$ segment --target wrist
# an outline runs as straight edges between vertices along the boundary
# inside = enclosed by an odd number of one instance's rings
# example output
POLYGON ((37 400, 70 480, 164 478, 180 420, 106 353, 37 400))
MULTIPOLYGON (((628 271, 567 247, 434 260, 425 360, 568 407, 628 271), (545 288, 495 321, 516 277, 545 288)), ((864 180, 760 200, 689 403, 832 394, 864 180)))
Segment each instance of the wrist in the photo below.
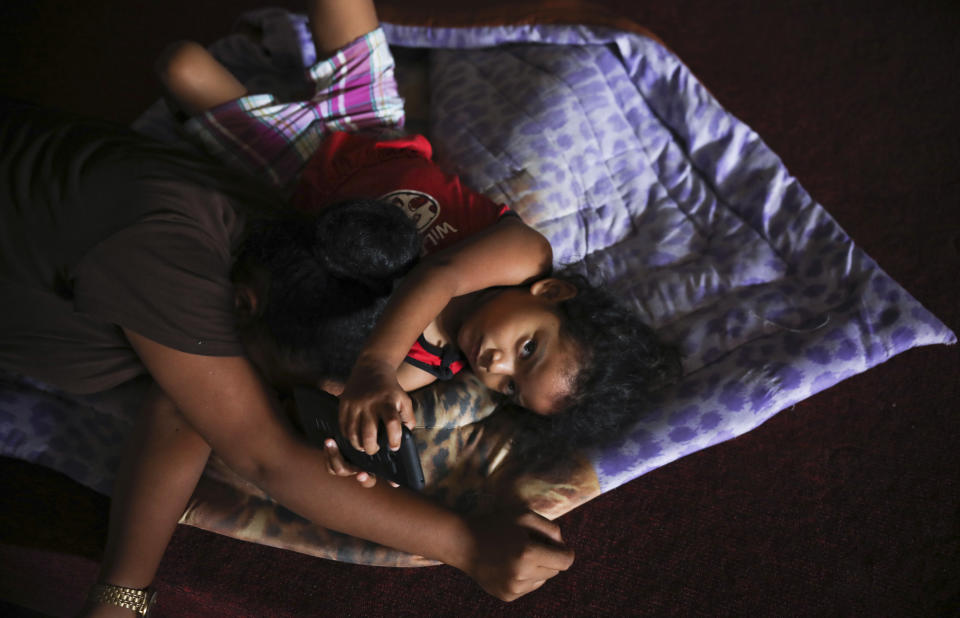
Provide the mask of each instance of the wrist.
POLYGON ((476 542, 476 537, 467 519, 462 515, 451 512, 451 519, 448 526, 447 542, 441 549, 442 555, 436 557, 443 562, 469 575, 477 553, 476 542))
POLYGON ((129 611, 141 616, 147 616, 155 601, 157 595, 154 591, 144 588, 132 588, 103 583, 95 583, 88 592, 87 603, 91 610, 97 606, 107 606, 99 608, 117 614, 117 608, 129 611))

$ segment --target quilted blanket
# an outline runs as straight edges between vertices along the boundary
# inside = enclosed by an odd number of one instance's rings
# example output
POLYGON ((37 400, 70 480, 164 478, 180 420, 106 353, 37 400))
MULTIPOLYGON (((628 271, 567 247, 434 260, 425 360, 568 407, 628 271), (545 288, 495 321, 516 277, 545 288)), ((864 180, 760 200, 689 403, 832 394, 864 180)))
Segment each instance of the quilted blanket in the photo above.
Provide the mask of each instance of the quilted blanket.
MULTIPOLYGON (((726 111, 670 50, 654 39, 631 31, 585 26, 539 25, 451 28, 383 24, 400 64, 398 70, 414 129, 428 133, 441 163, 492 199, 509 204, 552 242, 557 264, 581 263, 590 277, 618 293, 683 352, 684 377, 612 445, 592 451, 536 476, 508 470, 510 417, 498 412, 479 384, 467 377, 417 394, 418 439, 430 493, 457 509, 485 509, 517 497, 550 518, 677 458, 750 431, 781 410, 914 346, 956 342, 955 336, 861 250, 785 168, 757 134, 726 111)), ((135 410, 137 385, 80 401, 13 375, 0 384, 0 447, 2 453, 51 466, 100 491, 109 493, 121 439, 135 410)), ((321 529, 288 513, 214 460, 199 487, 183 521, 225 534, 322 556, 370 564, 417 565, 426 562, 321 529)), ((211 47, 252 89, 294 93, 313 54, 303 16, 268 10, 247 15, 244 22, 262 35, 256 40, 236 34, 211 47)), ((184 140, 175 123, 159 103, 136 123, 138 129, 164 140, 184 140)))

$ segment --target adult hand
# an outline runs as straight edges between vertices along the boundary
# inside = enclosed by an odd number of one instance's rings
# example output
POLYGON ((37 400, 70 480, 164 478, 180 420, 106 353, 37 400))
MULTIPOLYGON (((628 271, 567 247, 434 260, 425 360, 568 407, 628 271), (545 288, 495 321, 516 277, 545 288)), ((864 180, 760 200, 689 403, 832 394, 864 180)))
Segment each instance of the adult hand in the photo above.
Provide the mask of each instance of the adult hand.
POLYGON ((564 546, 559 526, 532 512, 526 512, 518 516, 506 517, 500 514, 471 521, 474 542, 472 553, 463 570, 490 594, 506 601, 512 601, 540 587, 549 579, 570 567, 574 560, 574 552, 564 546))
POLYGON ((379 421, 384 423, 390 448, 395 451, 401 445, 402 423, 412 430, 414 426, 413 402, 397 381, 397 369, 384 362, 360 359, 355 365, 340 397, 339 418, 341 431, 354 447, 370 455, 380 450, 377 438, 379 421))

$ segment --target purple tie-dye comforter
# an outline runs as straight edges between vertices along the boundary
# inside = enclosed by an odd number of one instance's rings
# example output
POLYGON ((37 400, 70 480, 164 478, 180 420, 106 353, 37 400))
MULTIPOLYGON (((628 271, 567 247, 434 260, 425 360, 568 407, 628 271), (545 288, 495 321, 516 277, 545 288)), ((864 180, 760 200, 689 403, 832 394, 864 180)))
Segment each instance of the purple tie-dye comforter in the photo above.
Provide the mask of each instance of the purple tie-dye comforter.
POLYGON ((676 389, 664 394, 657 413, 637 423, 618 445, 590 454, 604 492, 682 456, 749 431, 779 411, 914 346, 955 342, 955 336, 855 245, 828 212, 810 196, 757 134, 725 110, 672 52, 651 39, 623 32, 581 27, 536 27, 435 30, 411 27, 387 27, 391 43, 438 48, 431 65, 432 138, 439 157, 455 167, 468 184, 516 208, 523 218, 550 238, 558 264, 584 260, 590 274, 630 301, 666 338, 681 344, 686 375, 676 389), (544 45, 514 45, 531 40, 544 45))

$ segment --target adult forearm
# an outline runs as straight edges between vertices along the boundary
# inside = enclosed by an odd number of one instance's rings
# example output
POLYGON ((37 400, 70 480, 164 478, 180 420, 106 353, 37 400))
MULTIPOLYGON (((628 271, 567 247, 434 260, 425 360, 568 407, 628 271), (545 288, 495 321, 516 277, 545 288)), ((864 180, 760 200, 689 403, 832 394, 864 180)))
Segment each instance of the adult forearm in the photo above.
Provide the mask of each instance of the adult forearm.
POLYGON ((182 514, 209 457, 210 449, 202 437, 190 427, 168 399, 156 389, 149 394, 127 445, 112 499, 108 537, 99 575, 99 581, 134 588, 143 588, 151 583, 168 542, 182 514))
POLYGON ((275 459, 275 464, 261 467, 261 475, 255 481, 282 505, 322 526, 424 557, 438 560, 464 572, 491 594, 508 601, 534 590, 572 564, 573 552, 565 547, 558 526, 532 513, 497 513, 480 520, 468 521, 460 515, 408 490, 392 488, 381 482, 372 488, 363 488, 351 478, 330 476, 316 450, 299 443, 284 449, 283 456, 275 459))
POLYGON ((374 488, 362 488, 353 478, 334 477, 328 471, 319 451, 304 445, 287 449, 286 455, 274 465, 262 468, 260 479, 252 479, 279 503, 315 523, 324 527, 448 564, 464 571, 472 553, 472 537, 464 517, 420 495, 402 488, 392 488, 386 483, 379 483, 374 488))

